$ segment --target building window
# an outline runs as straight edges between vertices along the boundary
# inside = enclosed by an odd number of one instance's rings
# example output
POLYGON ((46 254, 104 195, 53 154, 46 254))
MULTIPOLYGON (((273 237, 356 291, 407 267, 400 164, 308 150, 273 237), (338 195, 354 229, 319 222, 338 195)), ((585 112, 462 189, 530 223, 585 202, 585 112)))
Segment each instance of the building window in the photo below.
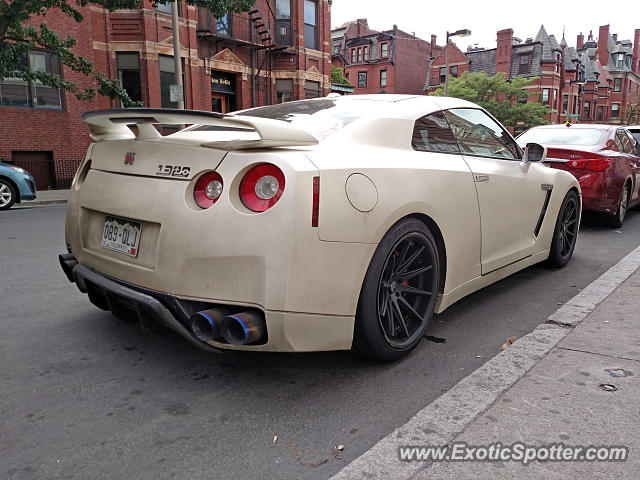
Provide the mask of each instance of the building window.
POLYGON ((558 89, 554 89, 554 99, 553 97, 554 108, 555 110, 559 110, 560 104, 560 100, 558 92, 558 89))
POLYGON ((381 57, 382 58, 388 58, 389 54, 389 52, 388 47, 389 49, 389 44, 387 43, 381 43, 380 47, 381 57))
POLYGON ((381 70, 380 73, 380 86, 382 87, 386 87, 387 85, 387 70, 381 70))
POLYGON ((573 96, 573 101, 572 114, 576 115, 574 114, 580 113, 577 111, 578 107, 577 96, 573 96))
POLYGON ((616 68, 622 68, 624 65, 624 54, 621 53, 616 56, 616 68))
MULTIPOLYGON (((178 104, 177 102, 171 102, 170 97, 170 86, 176 84, 176 79, 174 57, 165 55, 159 55, 160 82, 161 98, 161 104, 162 108, 177 108, 178 104)), ((182 58, 182 83, 185 84, 184 63, 184 58, 182 58)), ((183 87, 183 98, 186 90, 183 87)))
POLYGON ((439 70, 439 80, 441 84, 445 83, 446 79, 446 67, 441 67, 439 70))
POLYGON ((620 92, 621 90, 622 82, 622 78, 615 78, 614 81, 614 92, 620 92))
POLYGON ((611 118, 619 118, 619 114, 620 104, 614 103, 612 105, 611 118))
POLYGON ((232 35, 231 20, 231 14, 227 14, 222 17, 216 20, 216 33, 219 35, 230 36, 232 35))
POLYGON ((524 92, 521 96, 520 94, 517 99, 518 103, 522 104, 526 104, 528 100, 528 93, 524 92))
POLYGON ((355 63, 356 61, 356 50, 357 49, 353 48, 351 50, 351 63, 355 63))
POLYGON ((138 52, 116 52, 116 63, 118 74, 118 78, 121 85, 126 91, 132 101, 138 102, 142 101, 142 95, 140 69, 139 55, 138 52))
POLYGON ((334 54, 339 55, 341 52, 341 47, 339 46, 335 46, 333 50, 333 52, 334 54))
POLYGON ((320 98, 320 83, 315 81, 305 80, 305 99, 320 98))
POLYGON ((276 20, 276 43, 282 45, 291 45, 291 0, 276 0, 276 10, 275 14, 276 20))
POLYGON ((318 49, 317 44, 317 4, 315 0, 304 0, 304 40, 306 48, 318 49))
POLYGON ((368 46, 364 46, 366 47, 363 47, 363 58, 366 63, 369 59, 369 53, 368 46))
POLYGON ((522 55, 520 56, 519 69, 519 74, 525 74, 530 73, 530 61, 531 57, 528 53, 527 55, 522 55))
POLYGON ((277 103, 282 103, 287 102, 293 100, 293 79, 276 79, 276 93, 277 103))
POLYGON ((450 73, 453 78, 457 78, 458 76, 458 66, 451 66, 450 69, 450 73))
POLYGON ((366 88, 367 86, 367 72, 359 72, 358 75, 358 88, 366 88))
POLYGON ((362 48, 360 47, 358 47, 357 52, 357 60, 358 62, 362 62, 362 48))
POLYGON ((569 96, 567 95, 563 95, 563 99, 562 112, 563 114, 567 114, 568 113, 569 103, 569 96))
POLYGON ((550 89, 546 88, 542 90, 542 104, 545 105, 549 105, 549 97, 550 89))
POLYGON ((584 106, 584 118, 589 119, 590 117, 590 101, 585 101, 584 106))
POLYGON ((600 107, 597 107, 597 116, 596 120, 599 121, 603 121, 603 110, 604 110, 602 106, 598 106, 600 107))
MULTIPOLYGON (((168 0, 167 1, 167 3, 163 4, 158 3, 156 6, 156 10, 159 12, 170 14, 172 13, 172 1, 168 0)), ((181 16, 181 2, 179 1, 177 2, 178 10, 178 15, 181 16)))
MULTIPOLYGON (((29 107, 41 109, 63 110, 63 93, 61 89, 47 86, 36 80, 28 82, 16 77, 5 77, 0 82, 0 105, 11 107, 29 107)), ((34 72, 43 72, 61 76, 61 65, 58 57, 43 51, 31 51, 21 59, 24 68, 34 72)))

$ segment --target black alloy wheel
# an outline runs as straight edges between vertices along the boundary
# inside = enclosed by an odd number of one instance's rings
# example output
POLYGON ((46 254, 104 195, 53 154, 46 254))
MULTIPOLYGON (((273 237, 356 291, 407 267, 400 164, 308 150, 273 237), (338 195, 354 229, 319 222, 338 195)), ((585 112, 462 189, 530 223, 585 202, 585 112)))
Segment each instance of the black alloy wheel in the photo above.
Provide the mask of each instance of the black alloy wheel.
POLYGON ((552 265, 558 267, 564 267, 570 260, 575 247, 578 232, 580 207, 577 194, 573 190, 568 192, 563 201, 557 219, 550 251, 549 260, 552 265))
POLYGON ((617 209, 614 215, 609 215, 607 219, 609 226, 614 228, 618 228, 622 226, 624 222, 628 208, 629 200, 629 193, 630 187, 627 182, 623 187, 617 209))
POLYGON ((370 357, 382 360, 393 360, 409 353, 419 342, 432 318, 439 285, 439 259, 435 239, 427 227, 421 221, 410 219, 399 223, 391 229, 383 239, 375 253, 366 275, 359 302, 354 343, 354 349, 358 352, 370 357))

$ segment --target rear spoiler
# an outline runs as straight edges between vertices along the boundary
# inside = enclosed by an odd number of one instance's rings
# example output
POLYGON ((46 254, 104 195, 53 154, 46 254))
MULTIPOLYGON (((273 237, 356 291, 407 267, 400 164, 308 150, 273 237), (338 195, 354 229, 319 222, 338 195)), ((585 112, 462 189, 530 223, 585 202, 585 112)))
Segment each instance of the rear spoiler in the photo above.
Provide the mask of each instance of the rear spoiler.
POLYGON ((147 140, 162 137, 153 124, 178 125, 208 125, 239 129, 257 133, 260 139, 242 139, 218 141, 203 144, 203 146, 232 150, 241 149, 315 145, 319 142, 313 135, 284 121, 256 117, 191 110, 140 108, 99 110, 82 114, 82 118, 88 125, 91 137, 96 141, 136 139, 147 140), (134 124, 137 128, 137 134, 127 127, 134 124))

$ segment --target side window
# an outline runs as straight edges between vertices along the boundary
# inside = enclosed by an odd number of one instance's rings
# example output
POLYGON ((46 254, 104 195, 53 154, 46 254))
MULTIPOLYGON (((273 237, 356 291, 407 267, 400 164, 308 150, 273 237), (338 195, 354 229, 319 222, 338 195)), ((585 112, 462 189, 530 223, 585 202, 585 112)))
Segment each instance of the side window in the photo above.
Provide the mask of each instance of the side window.
POLYGON ((520 151, 513 139, 504 128, 483 111, 479 109, 462 108, 449 110, 444 112, 453 132, 462 153, 466 154, 512 160, 520 160, 520 151))
POLYGON ((634 154, 634 149, 633 145, 626 134, 623 130, 619 129, 616 135, 619 138, 618 142, 622 147, 619 151, 629 154, 634 154))
POLYGON ((442 111, 426 116, 416 121, 412 137, 412 146, 415 150, 424 151, 450 153, 460 153, 459 147, 442 111))

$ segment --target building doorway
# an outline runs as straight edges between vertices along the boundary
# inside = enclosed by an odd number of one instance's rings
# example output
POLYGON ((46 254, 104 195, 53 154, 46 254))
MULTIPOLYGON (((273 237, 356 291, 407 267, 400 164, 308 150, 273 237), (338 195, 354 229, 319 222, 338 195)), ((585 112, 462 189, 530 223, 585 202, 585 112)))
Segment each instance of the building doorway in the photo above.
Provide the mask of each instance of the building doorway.
POLYGON ((37 190, 46 190, 56 188, 55 173, 53 159, 53 152, 49 151, 12 151, 12 163, 26 170, 34 176, 37 190))
POLYGON ((212 92, 212 111, 220 113, 228 113, 231 111, 230 104, 230 96, 225 94, 215 93, 212 92))
POLYGON ((211 75, 212 112, 227 113, 236 110, 236 74, 220 71, 212 70, 211 75))

